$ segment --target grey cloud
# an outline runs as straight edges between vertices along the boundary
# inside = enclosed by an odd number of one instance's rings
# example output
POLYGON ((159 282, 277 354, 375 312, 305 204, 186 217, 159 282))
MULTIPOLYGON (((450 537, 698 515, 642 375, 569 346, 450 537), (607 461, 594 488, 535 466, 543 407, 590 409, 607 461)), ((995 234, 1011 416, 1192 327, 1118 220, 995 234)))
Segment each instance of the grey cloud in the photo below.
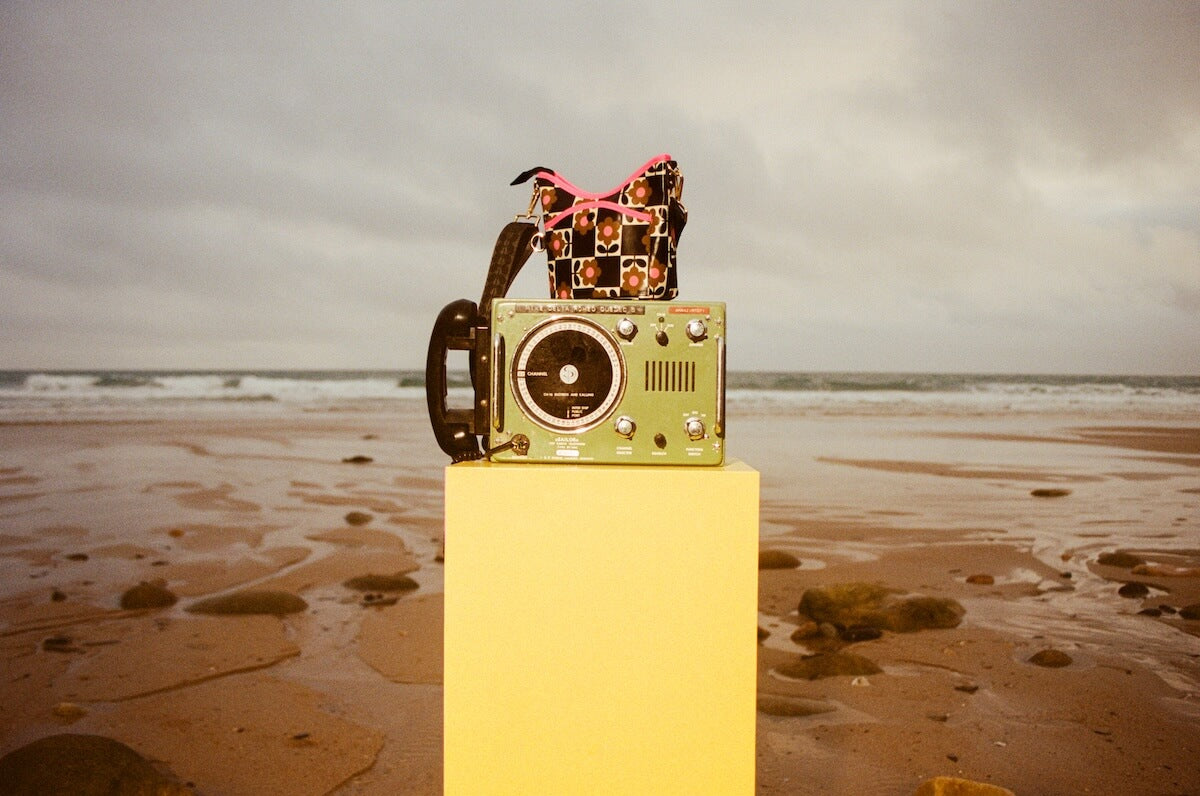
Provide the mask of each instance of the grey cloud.
MULTIPOLYGON (((448 299, 478 295, 494 234, 526 202, 529 188, 506 185, 519 170, 551 165, 586 187, 609 187, 648 156, 668 150, 682 162, 691 219, 679 251, 684 295, 729 299, 736 356, 747 366, 931 369, 1188 369, 1200 280, 1200 85, 1195 76, 1200 14, 1191 3, 875 3, 853 14, 833 2, 706 4, 679 8, 642 3, 501 5, 465 2, 445 4, 3 4, 0 8, 0 312, 11 333, 0 345, 0 366, 111 364, 125 366, 417 366, 433 314, 448 299), (1109 343, 1130 327, 1154 335, 1154 359, 1109 343)), ((540 293, 542 263, 535 257, 518 286, 540 293)))

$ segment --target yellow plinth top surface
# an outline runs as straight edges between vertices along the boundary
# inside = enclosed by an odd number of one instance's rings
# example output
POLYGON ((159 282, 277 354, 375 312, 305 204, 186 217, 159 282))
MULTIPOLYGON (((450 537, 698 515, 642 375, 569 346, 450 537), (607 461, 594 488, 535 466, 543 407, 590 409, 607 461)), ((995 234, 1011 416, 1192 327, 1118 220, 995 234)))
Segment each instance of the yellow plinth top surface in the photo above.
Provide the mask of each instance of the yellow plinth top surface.
POLYGON ((754 783, 755 690, 757 597, 758 472, 735 460, 718 467, 459 464, 446 469, 445 654, 445 789, 447 794, 597 794, 753 793, 754 783))

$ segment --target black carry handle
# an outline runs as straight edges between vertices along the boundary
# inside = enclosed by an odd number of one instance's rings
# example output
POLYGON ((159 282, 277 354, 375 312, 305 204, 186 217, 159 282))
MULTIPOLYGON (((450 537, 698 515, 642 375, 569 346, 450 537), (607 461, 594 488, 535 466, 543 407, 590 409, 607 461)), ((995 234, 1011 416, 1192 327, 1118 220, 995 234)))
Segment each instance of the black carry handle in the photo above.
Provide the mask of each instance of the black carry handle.
POLYGON ((539 228, 534 223, 513 221, 505 226, 496 242, 482 296, 478 305, 466 299, 460 299, 445 306, 435 322, 428 349, 425 380, 428 410, 433 431, 440 447, 456 463, 484 458, 478 438, 488 433, 491 362, 490 337, 491 301, 505 295, 520 269, 533 252, 532 241, 539 228), (474 399, 471 409, 450 409, 447 405, 447 355, 450 350, 470 351, 470 372, 474 399))
POLYGON ((476 420, 479 391, 476 379, 477 348, 486 348, 487 326, 480 328, 477 304, 466 299, 459 299, 445 306, 438 316, 432 332, 427 355, 425 382, 428 408, 431 424, 439 446, 455 462, 479 459, 483 456, 476 435, 481 432, 476 420), (471 352, 471 377, 476 399, 471 409, 449 409, 447 405, 447 355, 449 350, 466 350, 471 352), (479 339, 481 330, 484 340, 479 339))

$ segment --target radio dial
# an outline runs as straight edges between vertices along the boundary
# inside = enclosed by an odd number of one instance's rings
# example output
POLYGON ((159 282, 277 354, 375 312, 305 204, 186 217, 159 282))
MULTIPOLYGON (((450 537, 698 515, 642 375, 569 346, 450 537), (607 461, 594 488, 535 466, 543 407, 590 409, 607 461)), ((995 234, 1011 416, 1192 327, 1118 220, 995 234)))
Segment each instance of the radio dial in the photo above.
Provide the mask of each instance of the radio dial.
POLYGON ((632 439, 636 430, 636 423, 629 417, 624 415, 617 418, 614 424, 614 430, 618 435, 627 439, 632 439))
POLYGON ((669 342, 669 338, 665 330, 660 330, 656 332, 655 338, 657 342, 660 346, 667 346, 669 342))
POLYGON ((707 328, 705 323, 702 319, 696 318, 689 321, 686 325, 686 333, 689 339, 694 342, 699 342, 707 337, 707 328))
POLYGON ((685 431, 690 439, 694 441, 703 439, 705 435, 705 427, 703 422, 697 417, 691 417, 685 423, 685 431))
POLYGON ((638 330, 633 321, 628 318, 622 318, 617 322, 616 329, 618 336, 627 341, 632 341, 637 334, 638 330))

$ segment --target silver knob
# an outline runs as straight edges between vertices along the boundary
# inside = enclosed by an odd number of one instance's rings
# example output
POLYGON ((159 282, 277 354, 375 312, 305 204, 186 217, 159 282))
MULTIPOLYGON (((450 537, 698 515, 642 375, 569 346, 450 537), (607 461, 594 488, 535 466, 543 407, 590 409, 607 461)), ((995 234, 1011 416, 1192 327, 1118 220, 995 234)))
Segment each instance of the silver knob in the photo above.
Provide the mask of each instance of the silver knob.
POLYGON ((623 339, 627 340, 632 340, 637 333, 637 328, 633 321, 628 318, 621 318, 616 325, 617 334, 623 339))
POLYGON ((698 342, 706 338, 707 334, 707 328, 705 322, 699 318, 695 318, 686 323, 686 333, 689 339, 694 342, 698 342))
POLYGON ((617 434, 627 439, 632 439, 636 429, 636 423, 630 417, 622 415, 614 421, 614 429, 617 434))
POLYGON ((691 417, 685 423, 685 432, 692 441, 703 439, 705 435, 705 425, 698 417, 691 417))

